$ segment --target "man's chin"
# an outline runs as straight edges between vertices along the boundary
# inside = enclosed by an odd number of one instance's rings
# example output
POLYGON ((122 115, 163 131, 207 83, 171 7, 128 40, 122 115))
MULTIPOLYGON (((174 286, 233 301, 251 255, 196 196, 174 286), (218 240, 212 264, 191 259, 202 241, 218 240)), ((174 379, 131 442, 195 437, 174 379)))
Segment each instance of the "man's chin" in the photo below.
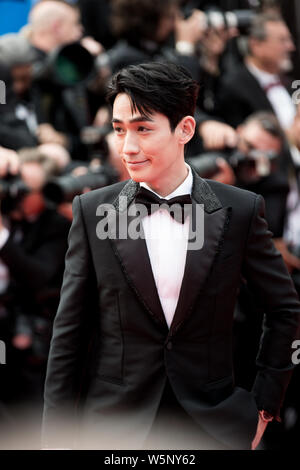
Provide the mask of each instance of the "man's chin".
POLYGON ((287 57, 283 59, 280 64, 280 71, 284 73, 290 72, 293 69, 293 65, 292 60, 288 57, 287 57))
POLYGON ((128 172, 131 179, 136 182, 147 182, 147 177, 146 172, 142 171, 130 171, 127 169, 128 172))
POLYGON ((142 176, 144 175, 140 175, 129 173, 130 178, 134 181, 137 182, 145 182, 145 177, 142 176))

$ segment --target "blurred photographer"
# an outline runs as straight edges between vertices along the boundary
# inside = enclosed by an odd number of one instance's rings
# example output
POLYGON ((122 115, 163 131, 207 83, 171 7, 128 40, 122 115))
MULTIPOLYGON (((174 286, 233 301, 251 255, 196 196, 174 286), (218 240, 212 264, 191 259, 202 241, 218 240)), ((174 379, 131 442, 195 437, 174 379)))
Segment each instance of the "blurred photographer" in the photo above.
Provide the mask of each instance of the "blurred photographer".
MULTIPOLYGON (((55 121, 58 116, 61 126, 71 126, 74 145, 77 141, 77 150, 81 152, 76 155, 79 160, 85 160, 90 158, 91 150, 96 148, 100 151, 104 144, 105 126, 101 125, 93 146, 90 145, 90 139, 86 139, 84 134, 88 121, 81 120, 82 114, 75 98, 79 99, 78 88, 55 86, 50 76, 41 81, 36 78, 35 68, 39 62, 37 50, 33 48, 25 37, 20 34, 8 34, 0 37, 0 77, 6 85, 6 103, 0 106, 0 144, 8 148, 15 150, 25 147, 32 147, 38 145, 55 145, 61 155, 64 149, 64 153, 74 157, 67 149, 66 142, 62 134, 56 131, 50 123, 39 123, 41 106, 46 109, 41 103, 48 103, 50 107, 48 110, 55 121), (73 105, 73 116, 76 122, 68 117, 68 113, 73 105), (49 111, 54 107, 54 113, 49 111), (44 84, 47 89, 45 93, 44 84)), ((88 59, 93 62, 92 56, 78 44, 75 52, 87 55, 88 59)), ((83 97, 80 105, 89 108, 83 97)), ((83 93, 83 89, 79 83, 79 88, 83 93)))
MULTIPOLYGON (((220 75, 220 59, 231 34, 230 30, 222 26, 214 28, 210 25, 207 14, 195 7, 187 8, 178 0, 170 0, 163 2, 156 0, 113 0, 111 21, 114 32, 119 39, 115 46, 107 52, 111 69, 114 73, 126 65, 137 64, 150 61, 157 62, 172 62, 183 66, 189 70, 195 80, 201 83, 201 87, 196 115, 196 120, 198 125, 209 118, 202 103, 207 95, 211 95, 217 87, 220 75)), ((197 132, 186 149, 188 156, 202 151, 202 142, 197 132)))
POLYGON ((256 16, 253 20, 248 39, 248 50, 243 63, 229 70, 222 80, 217 98, 219 115, 226 122, 234 127, 240 124, 253 112, 266 111, 275 113, 283 129, 287 129, 291 126, 296 113, 295 106, 290 95, 291 90, 287 72, 291 72, 292 68, 291 55, 295 48, 291 34, 285 22, 281 16, 275 13, 265 13, 256 16))
MULTIPOLYGON (((88 95, 87 87, 94 73, 99 80, 95 70, 95 58, 102 55, 103 50, 102 46, 90 37, 82 38, 83 30, 78 7, 58 0, 46 0, 33 5, 29 15, 29 22, 24 31, 31 45, 38 55, 34 70, 34 93, 38 124, 38 139, 41 144, 55 143, 64 146, 71 155, 72 159, 89 160, 89 152, 80 135, 82 130, 87 126, 91 125, 97 110, 91 111, 88 95)), ((98 101, 95 96, 93 102, 98 101)))
POLYGON ((285 153, 285 136, 277 119, 272 113, 263 112, 250 115, 236 131, 232 128, 236 141, 235 149, 228 149, 225 144, 222 152, 213 152, 206 154, 205 159, 200 157, 190 159, 192 165, 205 177, 210 177, 221 182, 235 185, 262 195, 265 199, 266 211, 266 219, 270 229, 273 234, 276 247, 280 251, 289 270, 300 269, 300 260, 290 252, 283 236, 286 219, 286 209, 287 199, 290 188, 288 174, 293 162, 289 160, 289 153, 285 153))
POLYGON ((221 149, 223 140, 231 146, 234 138, 231 126, 235 128, 254 112, 263 111, 275 113, 283 129, 287 130, 292 124, 295 114, 295 106, 290 95, 292 90, 290 86, 290 80, 287 75, 292 69, 291 55, 295 48, 291 34, 285 22, 276 9, 266 9, 264 14, 254 15, 249 32, 243 59, 241 63, 234 64, 222 75, 215 98, 215 104, 211 114, 211 118, 202 122, 199 131, 206 148, 211 150, 221 149))
POLYGON ((6 104, 1 104, 0 109, 0 144, 8 148, 15 150, 27 146, 33 146, 38 144, 38 123, 31 91, 33 76, 33 64, 36 59, 36 54, 26 39, 18 34, 7 34, 0 37, 0 79, 4 81, 6 89, 6 104))
POLYGON ((1 276, 0 295, 1 325, 5 326, 6 337, 8 348, 9 361, 5 386, 8 401, 14 400, 22 402, 28 400, 33 402, 42 398, 42 385, 52 327, 52 323, 58 302, 70 222, 53 208, 48 206, 41 190, 47 181, 57 170, 56 165, 36 149, 26 149, 19 152, 18 161, 12 155, 8 155, 6 168, 2 171, 0 185, 1 210, 0 215, 0 266, 1 276))
POLYGON ((205 27, 201 27, 205 14, 198 10, 193 11, 190 17, 185 19, 180 11, 179 0, 168 0, 164 2, 145 0, 113 0, 111 21, 113 29, 119 40, 115 46, 107 52, 113 73, 127 65, 140 63, 151 60, 156 61, 170 61, 179 63, 187 67, 196 79, 200 80, 201 70, 198 61, 194 55, 196 43, 203 37, 205 27))

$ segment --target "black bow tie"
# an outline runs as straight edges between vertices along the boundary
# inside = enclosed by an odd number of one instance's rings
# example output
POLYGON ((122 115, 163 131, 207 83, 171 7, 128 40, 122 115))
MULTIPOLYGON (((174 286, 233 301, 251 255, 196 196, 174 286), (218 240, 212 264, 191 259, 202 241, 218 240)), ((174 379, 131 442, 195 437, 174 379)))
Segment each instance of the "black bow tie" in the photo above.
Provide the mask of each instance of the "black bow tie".
POLYGON ((165 209, 171 209, 169 212, 170 214, 177 222, 184 223, 185 218, 188 214, 192 203, 192 200, 190 194, 186 194, 171 198, 172 199, 166 199, 158 197, 157 195, 143 187, 141 187, 137 194, 135 198, 135 203, 144 205, 147 209, 148 215, 152 214, 157 210, 159 210, 163 204, 165 209), (184 207, 185 205, 189 205, 188 207, 184 207))

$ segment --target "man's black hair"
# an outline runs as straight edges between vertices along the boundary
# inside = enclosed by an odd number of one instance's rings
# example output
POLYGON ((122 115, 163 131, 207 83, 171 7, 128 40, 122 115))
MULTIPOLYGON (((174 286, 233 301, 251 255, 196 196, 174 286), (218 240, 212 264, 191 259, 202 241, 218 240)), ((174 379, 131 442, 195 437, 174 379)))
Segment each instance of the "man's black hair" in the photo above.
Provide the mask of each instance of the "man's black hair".
POLYGON ((173 131, 182 118, 188 115, 194 115, 199 88, 198 83, 194 80, 186 69, 172 63, 152 63, 154 62, 137 65, 131 65, 122 69, 112 77, 108 87, 107 98, 112 107, 117 94, 126 93, 131 99, 133 112, 138 110, 142 115, 150 116, 155 112, 161 113, 169 119, 171 130, 173 131))

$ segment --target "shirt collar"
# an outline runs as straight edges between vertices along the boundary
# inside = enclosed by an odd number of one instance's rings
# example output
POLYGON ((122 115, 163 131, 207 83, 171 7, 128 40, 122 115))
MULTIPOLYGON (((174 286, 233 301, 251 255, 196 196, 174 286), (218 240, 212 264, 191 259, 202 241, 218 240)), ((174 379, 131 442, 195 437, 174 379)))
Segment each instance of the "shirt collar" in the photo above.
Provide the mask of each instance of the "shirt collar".
MULTIPOLYGON (((193 183, 193 175, 191 169, 191 168, 186 162, 185 164, 188 169, 188 174, 184 181, 171 193, 163 198, 166 199, 171 199, 171 198, 186 194, 190 194, 191 195, 193 183)), ((161 198, 161 195, 158 194, 149 187, 145 182, 140 182, 140 186, 145 188, 151 191, 159 197, 161 198)))
POLYGON ((248 62, 246 62, 246 66, 252 75, 257 79, 259 83, 263 88, 269 85, 270 84, 275 82, 279 80, 279 76, 278 75, 267 72, 260 69, 253 64, 248 62))

